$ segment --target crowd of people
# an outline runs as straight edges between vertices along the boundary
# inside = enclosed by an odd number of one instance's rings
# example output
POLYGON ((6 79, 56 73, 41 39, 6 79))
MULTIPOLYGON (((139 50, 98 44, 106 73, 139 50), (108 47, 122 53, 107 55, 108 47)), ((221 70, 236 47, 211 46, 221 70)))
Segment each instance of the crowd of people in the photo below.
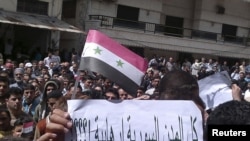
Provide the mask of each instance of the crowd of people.
POLYGON ((44 141, 50 139, 57 141, 62 141, 64 138, 63 134, 55 134, 62 132, 67 132, 72 126, 69 115, 67 112, 67 100, 72 99, 95 99, 118 100, 193 100, 201 111, 204 118, 204 126, 209 113, 204 109, 206 108, 202 100, 199 96, 199 91, 198 80, 202 79, 208 76, 221 71, 227 71, 231 77, 232 81, 233 99, 240 101, 249 100, 250 94, 250 70, 244 61, 240 65, 238 62, 233 66, 228 66, 226 61, 221 64, 214 60, 205 58, 197 59, 192 63, 186 59, 181 65, 176 63, 173 57, 165 58, 159 58, 156 56, 149 60, 148 68, 142 80, 142 83, 134 93, 129 93, 114 82, 102 75, 101 72, 92 72, 85 70, 79 70, 80 59, 76 54, 72 54, 71 60, 67 61, 61 61, 59 54, 55 51, 49 51, 47 56, 40 60, 32 59, 17 63, 17 61, 10 58, 5 58, 1 61, 0 80, 0 140, 11 136, 12 138, 19 137, 28 140, 44 141), (34 123, 27 127, 23 125, 27 123, 34 123))

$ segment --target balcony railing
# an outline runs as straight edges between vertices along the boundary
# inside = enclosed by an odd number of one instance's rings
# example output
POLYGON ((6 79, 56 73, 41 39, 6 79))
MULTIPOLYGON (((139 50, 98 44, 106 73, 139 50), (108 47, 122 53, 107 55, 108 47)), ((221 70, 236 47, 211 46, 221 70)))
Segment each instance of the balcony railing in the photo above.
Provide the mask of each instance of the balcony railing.
POLYGON ((224 35, 220 33, 209 32, 207 31, 196 30, 188 28, 182 28, 167 26, 159 24, 145 22, 135 21, 126 20, 113 17, 106 16, 100 15, 90 15, 89 18, 91 20, 100 20, 100 26, 104 27, 109 27, 113 28, 115 27, 119 27, 147 32, 151 32, 155 34, 163 34, 163 35, 179 37, 184 38, 182 37, 193 39, 200 39, 211 40, 217 42, 224 42, 237 44, 245 46, 249 46, 250 40, 250 38, 236 36, 224 35))

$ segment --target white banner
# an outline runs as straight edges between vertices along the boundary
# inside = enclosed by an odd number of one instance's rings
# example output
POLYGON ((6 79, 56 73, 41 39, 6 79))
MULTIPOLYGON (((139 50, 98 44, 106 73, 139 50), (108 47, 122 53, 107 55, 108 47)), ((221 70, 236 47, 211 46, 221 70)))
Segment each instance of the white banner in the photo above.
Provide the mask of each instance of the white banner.
POLYGON ((192 101, 158 100, 130 100, 118 101, 96 100, 68 100, 68 111, 70 114, 75 127, 66 135, 65 141, 203 141, 203 131, 201 111, 197 107, 192 101))
POLYGON ((198 81, 199 87, 199 92, 200 96, 205 104, 207 109, 213 108, 224 102, 229 101, 233 99, 232 96, 231 83, 232 83, 230 78, 227 72, 223 71, 223 72, 216 73, 212 75, 198 81))

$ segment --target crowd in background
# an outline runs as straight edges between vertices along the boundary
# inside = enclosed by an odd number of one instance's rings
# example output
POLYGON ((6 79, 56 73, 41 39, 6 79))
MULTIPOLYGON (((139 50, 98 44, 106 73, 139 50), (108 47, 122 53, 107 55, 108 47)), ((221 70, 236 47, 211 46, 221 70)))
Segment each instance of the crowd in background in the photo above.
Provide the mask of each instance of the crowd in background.
POLYGON ((30 140, 37 139, 46 132, 46 124, 51 111, 57 108, 67 112, 66 100, 73 98, 80 99, 99 99, 116 100, 149 99, 156 100, 160 98, 158 87, 161 80, 165 74, 171 71, 180 70, 189 73, 197 80, 199 80, 218 72, 227 71, 231 78, 233 83, 237 84, 241 88, 242 94, 242 98, 247 100, 250 96, 250 68, 248 68, 245 61, 237 62, 232 66, 228 66, 226 60, 221 64, 216 60, 205 58, 195 59, 193 63, 187 59, 181 64, 176 62, 175 58, 171 57, 167 58, 154 56, 154 57, 148 60, 149 63, 141 84, 134 93, 129 93, 114 82, 102 75, 102 72, 92 72, 85 70, 79 70, 80 57, 73 51, 69 60, 61 60, 62 57, 57 50, 49 50, 47 56, 42 58, 27 58, 23 60, 13 60, 11 57, 7 58, 0 57, 0 111, 0 138, 11 135, 11 136, 29 138, 30 140), (28 123, 33 121, 33 129, 24 133, 23 127, 24 123, 28 123), (80 81, 76 85, 76 81, 80 81))

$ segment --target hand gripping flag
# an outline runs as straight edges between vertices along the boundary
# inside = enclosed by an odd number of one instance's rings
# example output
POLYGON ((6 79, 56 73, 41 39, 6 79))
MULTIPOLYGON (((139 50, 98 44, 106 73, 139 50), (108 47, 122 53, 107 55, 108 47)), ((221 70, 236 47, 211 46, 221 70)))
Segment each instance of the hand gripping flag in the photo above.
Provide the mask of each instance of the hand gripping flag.
POLYGON ((147 61, 143 58, 128 49, 112 39, 100 32, 95 30, 90 30, 88 33, 84 48, 81 57, 81 61, 80 65, 79 70, 86 70, 100 73, 121 87, 126 91, 132 95, 135 95, 137 89, 140 84, 143 77, 147 68, 147 61))

